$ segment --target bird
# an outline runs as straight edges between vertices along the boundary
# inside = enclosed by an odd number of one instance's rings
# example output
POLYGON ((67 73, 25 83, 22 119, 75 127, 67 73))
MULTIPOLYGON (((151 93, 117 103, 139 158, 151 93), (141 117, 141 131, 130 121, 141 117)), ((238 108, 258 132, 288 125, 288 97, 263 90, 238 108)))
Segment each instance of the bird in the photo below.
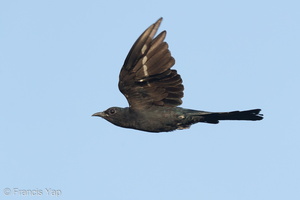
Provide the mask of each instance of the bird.
POLYGON ((162 21, 162 17, 150 26, 140 35, 131 48, 120 71, 118 87, 120 91, 127 99, 129 106, 124 108, 116 107, 111 107, 104 111, 95 113, 91 116, 101 117, 115 125, 120 127, 155 133, 162 132, 168 132, 176 130, 187 129, 192 125, 199 122, 214 124, 218 124, 220 120, 247 120, 254 121, 263 119, 263 115, 260 113, 261 109, 254 109, 241 111, 221 112, 212 112, 189 109, 179 107, 182 103, 183 92, 184 88, 181 77, 173 67, 175 63, 175 59, 173 58, 169 49, 168 43, 164 41, 167 33, 165 30, 155 36, 162 21))

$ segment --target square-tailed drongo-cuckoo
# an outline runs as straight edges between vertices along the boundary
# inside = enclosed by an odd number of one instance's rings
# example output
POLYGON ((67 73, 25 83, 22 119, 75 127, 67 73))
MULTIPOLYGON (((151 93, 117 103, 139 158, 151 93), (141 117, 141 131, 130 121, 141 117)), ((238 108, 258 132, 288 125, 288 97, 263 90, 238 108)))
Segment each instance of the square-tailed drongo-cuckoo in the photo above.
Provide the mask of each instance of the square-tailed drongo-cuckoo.
POLYGON ((92 115, 101 117, 114 124, 121 127, 141 130, 151 132, 166 132, 178 129, 184 129, 188 128, 193 124, 200 122, 215 124, 219 123, 219 120, 249 120, 254 121, 263 119, 263 115, 259 113, 261 109, 255 109, 243 111, 221 112, 211 112, 188 109, 177 107, 182 104, 183 91, 184 89, 181 78, 177 71, 171 68, 175 64, 175 60, 172 56, 168 48, 168 44, 164 40, 166 36, 166 31, 163 31, 155 37, 154 37, 160 25, 162 18, 146 29, 136 41, 130 50, 125 60, 119 75, 119 89, 127 99, 129 107, 124 108, 116 107, 112 107, 102 112, 98 112, 92 115))

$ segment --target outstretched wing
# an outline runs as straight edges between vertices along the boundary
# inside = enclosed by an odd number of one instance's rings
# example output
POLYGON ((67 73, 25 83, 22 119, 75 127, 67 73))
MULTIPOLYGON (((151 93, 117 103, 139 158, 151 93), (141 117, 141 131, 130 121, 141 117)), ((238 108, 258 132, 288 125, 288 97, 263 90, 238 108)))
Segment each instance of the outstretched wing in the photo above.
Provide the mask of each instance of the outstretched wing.
POLYGON ((160 19, 143 32, 141 36, 136 41, 130 50, 126 58, 119 77, 119 90, 123 93, 131 107, 135 109, 144 109, 153 106, 165 106, 174 107, 180 105, 182 102, 183 92, 184 88, 182 84, 182 80, 176 70, 169 69, 175 64, 175 59, 172 57, 167 44, 164 40, 166 36, 166 31, 161 32, 158 36, 154 37, 163 18, 160 19))

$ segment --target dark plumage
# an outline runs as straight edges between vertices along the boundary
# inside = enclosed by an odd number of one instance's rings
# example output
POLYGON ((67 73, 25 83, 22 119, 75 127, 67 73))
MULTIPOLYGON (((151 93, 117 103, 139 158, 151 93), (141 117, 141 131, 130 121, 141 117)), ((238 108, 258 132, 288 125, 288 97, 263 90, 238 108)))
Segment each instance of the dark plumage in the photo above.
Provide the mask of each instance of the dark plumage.
POLYGON ((222 112, 210 112, 185 109, 177 106, 182 104, 183 90, 182 80, 177 71, 170 68, 176 63, 168 48, 168 44, 164 40, 166 36, 166 31, 162 32, 154 38, 162 19, 162 17, 143 32, 141 36, 136 41, 130 50, 125 60, 119 76, 119 90, 124 94, 130 106, 125 108, 114 107, 110 108, 103 112, 98 112, 92 115, 101 117, 114 124, 126 128, 131 128, 151 132, 164 132, 188 128, 195 123, 202 122, 216 124, 221 120, 250 120, 254 121, 263 119, 262 114, 259 114, 260 109, 256 109, 244 111, 222 112))

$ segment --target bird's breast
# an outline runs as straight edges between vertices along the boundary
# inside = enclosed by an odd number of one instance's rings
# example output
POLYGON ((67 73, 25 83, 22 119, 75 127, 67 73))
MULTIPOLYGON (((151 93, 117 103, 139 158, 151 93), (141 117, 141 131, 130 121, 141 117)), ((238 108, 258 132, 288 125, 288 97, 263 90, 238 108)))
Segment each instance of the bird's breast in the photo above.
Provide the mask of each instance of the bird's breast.
POLYGON ((136 114, 137 117, 135 126, 140 130, 142 130, 152 132, 172 131, 178 128, 178 123, 179 125, 183 119, 184 121, 185 115, 182 113, 177 113, 175 109, 171 109, 171 108, 166 109, 162 107, 161 109, 149 109, 145 111, 140 112, 136 114))

